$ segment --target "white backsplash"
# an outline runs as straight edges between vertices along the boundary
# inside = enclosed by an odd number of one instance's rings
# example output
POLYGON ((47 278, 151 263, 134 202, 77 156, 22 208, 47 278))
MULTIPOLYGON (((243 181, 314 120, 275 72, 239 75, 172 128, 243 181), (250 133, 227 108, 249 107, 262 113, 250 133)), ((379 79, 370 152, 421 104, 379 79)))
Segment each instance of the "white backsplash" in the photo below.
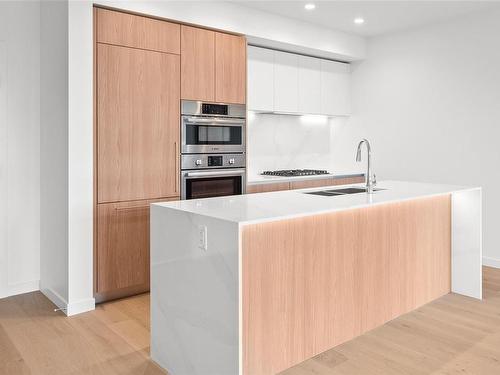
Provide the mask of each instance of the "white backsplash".
POLYGON ((248 175, 250 180, 265 170, 288 169, 324 169, 334 173, 333 147, 334 147, 333 133, 338 126, 342 126, 344 119, 331 119, 321 116, 303 116, 264 114, 249 112, 248 121, 248 143, 247 147, 248 157, 248 175))

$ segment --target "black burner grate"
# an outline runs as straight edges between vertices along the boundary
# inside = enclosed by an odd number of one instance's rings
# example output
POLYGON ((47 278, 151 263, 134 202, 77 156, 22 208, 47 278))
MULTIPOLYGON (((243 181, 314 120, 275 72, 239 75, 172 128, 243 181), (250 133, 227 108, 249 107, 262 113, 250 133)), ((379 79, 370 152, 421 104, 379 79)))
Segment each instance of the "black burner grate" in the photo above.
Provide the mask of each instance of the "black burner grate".
POLYGON ((270 171, 266 171, 262 172, 262 175, 272 176, 287 177, 303 176, 318 175, 322 175, 329 174, 328 171, 324 170, 320 170, 300 169, 296 169, 292 170, 284 170, 270 171))

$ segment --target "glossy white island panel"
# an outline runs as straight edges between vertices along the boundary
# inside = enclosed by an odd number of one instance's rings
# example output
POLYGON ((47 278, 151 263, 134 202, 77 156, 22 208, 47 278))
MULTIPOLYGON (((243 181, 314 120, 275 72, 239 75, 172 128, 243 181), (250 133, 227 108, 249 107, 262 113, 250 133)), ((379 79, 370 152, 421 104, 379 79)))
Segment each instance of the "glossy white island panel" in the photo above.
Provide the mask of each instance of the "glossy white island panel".
MULTIPOLYGON (((294 219, 434 197, 447 196, 451 198, 448 230, 450 238, 451 292, 482 299, 481 278, 482 235, 481 230, 481 188, 382 180, 377 186, 380 190, 371 195, 364 193, 329 197, 307 194, 307 192, 341 188, 347 186, 336 186, 174 202, 156 203, 151 207, 151 358, 172 375, 199 374, 245 374, 243 336, 245 324, 243 320, 242 273, 242 233, 248 226, 294 219)), ((363 184, 348 185, 362 188, 363 184)))
POLYGON ((239 259, 238 255, 239 241, 238 223, 231 222, 176 210, 171 210, 152 204, 151 209, 151 340, 151 358, 172 375, 206 375, 210 374, 233 375, 239 373, 239 259), (199 234, 206 229, 207 237, 199 234), (200 242, 200 237, 204 237, 205 245, 200 242))
POLYGON ((473 189, 469 190, 455 191, 452 196, 452 292, 480 299, 482 299, 482 194, 481 189, 473 189))

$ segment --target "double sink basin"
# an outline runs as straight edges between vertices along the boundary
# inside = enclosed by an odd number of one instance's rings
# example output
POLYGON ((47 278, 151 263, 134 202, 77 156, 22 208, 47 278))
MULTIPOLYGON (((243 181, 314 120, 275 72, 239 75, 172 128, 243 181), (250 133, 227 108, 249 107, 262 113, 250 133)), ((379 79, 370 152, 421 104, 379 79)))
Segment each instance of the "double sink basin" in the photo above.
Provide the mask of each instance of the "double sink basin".
MULTIPOLYGON (((318 195, 323 196, 335 196, 346 195, 351 194, 366 193, 366 188, 348 187, 350 188, 342 188, 329 190, 325 190, 309 192, 305 192, 304 194, 318 195)), ((375 191, 384 190, 386 189, 378 189, 376 188, 372 190, 375 191)))

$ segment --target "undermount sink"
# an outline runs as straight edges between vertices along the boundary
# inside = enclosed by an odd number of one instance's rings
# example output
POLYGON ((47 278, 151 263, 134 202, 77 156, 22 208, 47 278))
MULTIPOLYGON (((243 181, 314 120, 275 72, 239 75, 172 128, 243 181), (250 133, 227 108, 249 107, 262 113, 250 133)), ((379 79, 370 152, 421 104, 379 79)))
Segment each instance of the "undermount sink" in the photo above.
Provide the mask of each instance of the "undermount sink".
MULTIPOLYGON (((351 194, 366 193, 366 188, 349 187, 351 188, 347 188, 333 189, 325 190, 309 192, 305 192, 305 194, 317 195, 324 196, 333 196, 346 195, 351 194)), ((378 189, 376 188, 372 190, 375 191, 386 190, 384 189, 378 189)))
POLYGON ((348 188, 344 188, 329 190, 325 190, 332 193, 341 194, 354 194, 364 192, 366 192, 366 188, 363 188, 352 187, 348 188))

